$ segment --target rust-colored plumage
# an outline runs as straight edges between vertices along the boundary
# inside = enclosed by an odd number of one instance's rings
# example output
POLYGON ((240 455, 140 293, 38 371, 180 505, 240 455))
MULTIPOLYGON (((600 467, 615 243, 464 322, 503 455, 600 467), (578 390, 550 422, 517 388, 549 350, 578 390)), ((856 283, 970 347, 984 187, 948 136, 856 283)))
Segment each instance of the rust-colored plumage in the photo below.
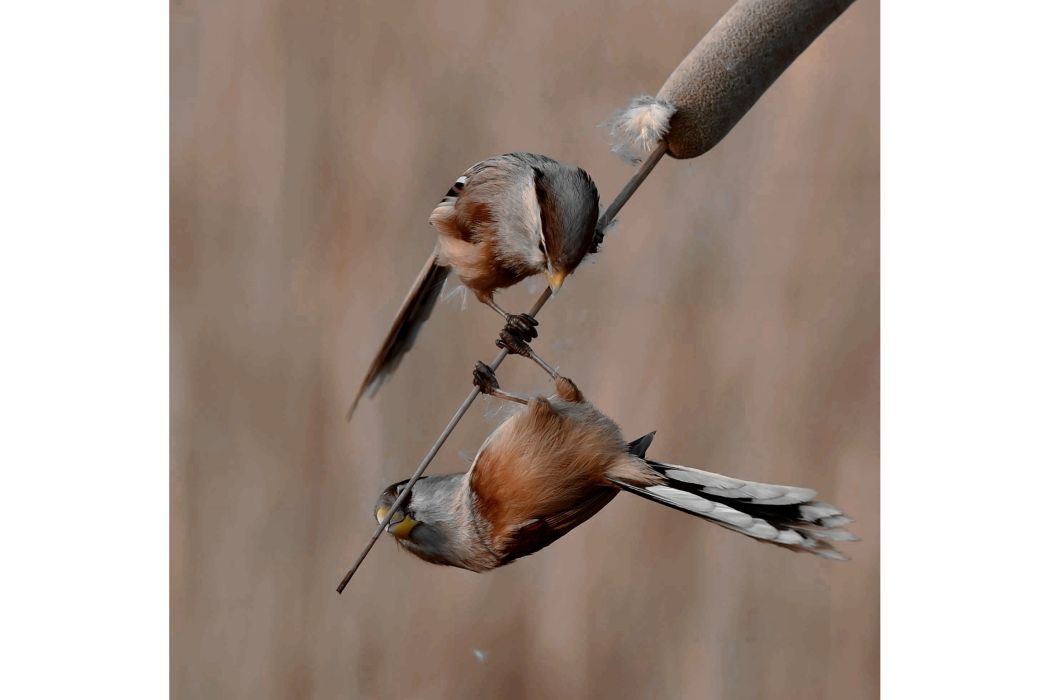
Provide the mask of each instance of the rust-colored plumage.
POLYGON ((388 334, 370 366, 350 408, 348 419, 364 394, 373 395, 412 346, 420 328, 431 313, 449 271, 453 272, 480 302, 490 306, 510 321, 512 316, 495 304, 494 293, 534 275, 545 273, 555 291, 589 253, 596 251, 602 233, 595 230, 598 218, 598 194, 592 180, 582 169, 564 165, 544 156, 527 153, 513 153, 485 160, 469 168, 453 185, 428 218, 438 234, 435 249, 403 303, 388 334))
POLYGON ((596 492, 614 495, 616 487, 609 479, 615 477, 639 486, 654 484, 659 480, 640 460, 628 453, 618 427, 586 401, 573 383, 565 378, 558 378, 555 397, 531 399, 525 411, 502 425, 486 441, 468 475, 477 514, 489 524, 492 546, 501 557, 516 553, 515 545, 525 523, 535 528, 533 521, 553 522, 572 527, 582 522, 576 509, 596 492))
MULTIPOLYGON (((525 409, 504 421, 483 444, 468 473, 420 479, 405 502, 391 531, 402 546, 427 561, 481 571, 501 566, 547 546, 594 515, 622 490, 697 516, 746 535, 798 551, 806 551, 831 559, 845 558, 830 543, 855 539, 840 527, 851 521, 836 507, 814 500, 815 492, 809 489, 746 481, 644 458, 653 434, 626 444, 616 424, 591 404, 570 380, 557 376, 554 396, 520 399, 490 386, 482 389, 527 404, 525 409)), ((377 519, 385 515, 405 482, 388 487, 377 505, 377 519)))

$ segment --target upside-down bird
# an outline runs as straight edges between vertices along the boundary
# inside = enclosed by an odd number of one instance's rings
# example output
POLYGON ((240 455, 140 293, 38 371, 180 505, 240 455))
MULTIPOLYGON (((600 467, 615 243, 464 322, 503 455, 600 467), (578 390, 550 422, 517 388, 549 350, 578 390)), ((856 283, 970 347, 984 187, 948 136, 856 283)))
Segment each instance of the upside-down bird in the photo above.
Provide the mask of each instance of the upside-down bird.
MULTIPOLYGON (((830 559, 846 559, 831 543, 857 539, 842 526, 852 521, 838 508, 816 500, 812 489, 752 482, 645 458, 654 432, 627 444, 616 424, 585 399, 572 380, 559 376, 539 361, 555 377, 556 393, 549 397, 524 398, 501 390, 491 369, 479 362, 475 370, 475 383, 487 394, 526 405, 525 409, 507 419, 486 439, 467 473, 420 478, 386 528, 401 546, 426 561, 480 572, 498 567, 542 549, 591 517, 622 491, 674 508, 759 540, 830 559)), ((380 523, 405 486, 405 480, 384 490, 373 513, 380 523)))
POLYGON ((545 156, 528 153, 512 153, 484 160, 471 167, 455 182, 428 218, 438 233, 436 246, 401 306, 392 327, 369 368, 347 416, 348 420, 363 395, 373 396, 413 344, 419 330, 434 308, 448 273, 452 270, 478 300, 496 310, 523 339, 536 338, 536 321, 526 314, 511 314, 502 309, 493 298, 495 292, 543 272, 554 293, 589 253, 596 252, 603 234, 597 228, 599 201, 597 189, 588 174, 578 167, 567 166, 545 156))

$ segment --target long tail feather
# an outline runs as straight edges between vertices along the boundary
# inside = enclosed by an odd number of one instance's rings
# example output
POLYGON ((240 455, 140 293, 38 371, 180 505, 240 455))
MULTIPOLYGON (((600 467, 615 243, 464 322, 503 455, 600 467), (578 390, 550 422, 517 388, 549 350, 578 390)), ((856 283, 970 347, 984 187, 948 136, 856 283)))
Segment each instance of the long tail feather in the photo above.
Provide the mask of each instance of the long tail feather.
POLYGON ((430 315, 439 297, 449 269, 438 264, 435 252, 426 262, 403 303, 388 334, 368 370, 360 388, 346 416, 349 422, 361 398, 366 394, 370 397, 374 396, 385 379, 394 372, 405 354, 411 349, 422 325, 430 315))
POLYGON ((853 521, 833 505, 814 500, 816 493, 810 489, 745 481, 683 466, 645 460, 648 465, 663 478, 664 483, 650 486, 641 486, 615 481, 622 490, 702 518, 748 536, 797 551, 809 552, 828 559, 843 560, 848 558, 832 546, 831 542, 853 541, 858 539, 841 526, 853 521))

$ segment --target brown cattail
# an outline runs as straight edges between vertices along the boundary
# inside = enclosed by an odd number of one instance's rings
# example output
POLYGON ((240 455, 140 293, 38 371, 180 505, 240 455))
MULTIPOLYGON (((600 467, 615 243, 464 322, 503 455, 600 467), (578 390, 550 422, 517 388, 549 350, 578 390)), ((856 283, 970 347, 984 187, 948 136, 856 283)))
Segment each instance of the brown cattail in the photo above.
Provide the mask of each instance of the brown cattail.
POLYGON ((671 74, 655 97, 639 96, 614 119, 611 125, 616 142, 613 150, 635 161, 651 150, 661 138, 666 142, 669 155, 681 159, 692 158, 707 152, 726 135, 780 75, 824 29, 851 4, 854 0, 739 0, 709 31, 671 74))

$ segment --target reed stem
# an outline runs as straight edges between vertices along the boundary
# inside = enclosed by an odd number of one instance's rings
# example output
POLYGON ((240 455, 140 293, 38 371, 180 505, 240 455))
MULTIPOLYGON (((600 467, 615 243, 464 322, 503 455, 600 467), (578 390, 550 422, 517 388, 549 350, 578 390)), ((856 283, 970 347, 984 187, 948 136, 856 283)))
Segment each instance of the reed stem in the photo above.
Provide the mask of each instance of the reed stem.
MULTIPOLYGON (((453 415, 449 422, 425 456, 404 488, 389 508, 387 514, 379 524, 361 553, 343 578, 336 590, 341 594, 370 551, 413 488, 415 484, 429 466, 476 398, 480 392, 479 387, 473 387, 470 392, 453 415)), ((638 188, 666 152, 667 146, 662 140, 649 156, 638 168, 613 201, 602 213, 597 224, 597 228, 600 232, 609 224, 638 188)), ((534 318, 552 296, 551 288, 546 288, 528 312, 534 318)), ((509 353, 503 348, 489 365, 495 371, 509 353)))

